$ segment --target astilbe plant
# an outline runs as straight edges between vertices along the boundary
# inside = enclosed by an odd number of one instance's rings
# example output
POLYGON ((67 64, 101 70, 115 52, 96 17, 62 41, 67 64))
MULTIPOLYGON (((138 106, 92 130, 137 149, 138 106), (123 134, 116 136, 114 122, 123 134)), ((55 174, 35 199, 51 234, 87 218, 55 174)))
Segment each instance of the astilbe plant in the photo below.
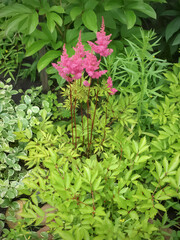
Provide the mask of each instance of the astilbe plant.
MULTIPOLYGON (((58 70, 60 76, 64 78, 69 84, 69 92, 71 115, 71 122, 72 142, 77 148, 77 135, 75 109, 77 106, 77 101, 80 93, 77 89, 73 91, 72 85, 78 85, 74 82, 80 81, 79 88, 88 87, 86 103, 87 103, 87 145, 88 143, 87 151, 89 152, 92 139, 92 135, 95 117, 96 116, 96 106, 94 111, 91 125, 91 129, 89 129, 89 120, 90 116, 89 112, 90 110, 90 106, 91 86, 95 84, 100 85, 99 78, 108 72, 105 70, 100 70, 101 57, 106 57, 110 55, 114 50, 108 48, 110 41, 111 34, 106 37, 105 28, 103 16, 102 18, 101 32, 97 32, 97 39, 96 44, 88 41, 89 46, 91 46, 91 51, 85 51, 84 47, 81 41, 81 32, 80 32, 77 45, 73 48, 75 53, 71 58, 68 55, 64 44, 63 51, 61 58, 61 61, 57 63, 52 63, 53 67, 58 70), (99 54, 99 61, 98 59, 95 54, 99 54), (75 128, 75 134, 74 132, 73 128, 75 128)), ((113 88, 113 85, 111 77, 109 77, 106 84, 105 89, 106 93, 108 91, 109 95, 114 95, 117 91, 117 89, 113 88)), ((95 88, 96 94, 95 107, 97 104, 99 91, 98 88, 95 88)), ((81 114, 82 112, 82 103, 81 105, 81 114)), ((83 123, 83 115, 82 117, 82 125, 83 123)))

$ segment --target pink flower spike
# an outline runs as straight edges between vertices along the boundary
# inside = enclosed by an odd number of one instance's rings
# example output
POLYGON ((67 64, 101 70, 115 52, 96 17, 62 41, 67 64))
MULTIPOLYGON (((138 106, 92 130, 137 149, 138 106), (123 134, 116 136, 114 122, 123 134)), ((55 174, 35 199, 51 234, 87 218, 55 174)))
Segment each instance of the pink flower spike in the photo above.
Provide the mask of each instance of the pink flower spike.
POLYGON ((111 77, 110 76, 107 80, 107 82, 108 88, 112 88, 112 86, 113 86, 111 77))
POLYGON ((106 35, 104 22, 104 18, 102 16, 102 23, 100 32, 97 32, 96 37, 97 35, 97 41, 94 42, 97 44, 95 44, 90 41, 88 41, 88 43, 91 47, 93 51, 97 53, 101 56, 107 57, 109 54, 110 56, 113 51, 113 49, 108 49, 108 46, 111 41, 110 39, 111 35, 111 34, 107 36, 106 35))
POLYGON ((118 90, 114 88, 110 89, 111 92, 108 94, 113 95, 114 95, 118 90))
POLYGON ((98 71, 96 71, 100 69, 99 68, 100 60, 98 61, 96 56, 92 53, 88 51, 86 53, 86 58, 84 58, 84 62, 83 65, 87 73, 92 79, 96 78, 97 79, 107 72, 107 70, 98 71))
POLYGON ((83 83, 84 86, 89 87, 90 85, 90 83, 89 82, 85 80, 83 83))
POLYGON ((110 95, 114 95, 118 90, 114 88, 113 87, 112 89, 113 85, 111 77, 108 77, 107 82, 107 87, 109 88, 110 92, 109 93, 110 95))

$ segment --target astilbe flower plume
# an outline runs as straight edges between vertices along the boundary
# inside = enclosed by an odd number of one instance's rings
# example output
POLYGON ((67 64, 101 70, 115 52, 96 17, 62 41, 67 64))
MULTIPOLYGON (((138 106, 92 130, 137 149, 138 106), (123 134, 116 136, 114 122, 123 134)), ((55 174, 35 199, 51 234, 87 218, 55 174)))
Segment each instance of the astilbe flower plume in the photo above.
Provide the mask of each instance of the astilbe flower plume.
POLYGON ((92 79, 96 78, 97 79, 107 72, 107 70, 97 71, 95 71, 99 69, 100 60, 98 61, 95 55, 92 53, 88 51, 86 51, 86 58, 84 60, 83 65, 87 73, 92 79))
POLYGON ((102 16, 102 21, 101 30, 99 33, 98 31, 96 35, 97 37, 97 41, 95 41, 96 44, 92 43, 94 42, 88 41, 88 43, 91 47, 93 51, 97 53, 101 56, 107 57, 109 55, 113 52, 113 49, 108 49, 108 46, 111 41, 110 39, 111 35, 111 34, 106 36, 105 27, 104 23, 104 19, 102 16))
POLYGON ((52 63, 52 65, 53 67, 58 70, 60 76, 69 82, 72 82, 73 80, 77 80, 81 78, 82 77, 82 73, 84 69, 83 64, 83 57, 85 57, 85 54, 84 47, 81 42, 81 32, 80 32, 78 40, 78 42, 75 48, 72 48, 75 50, 75 54, 71 57, 68 57, 68 55, 64 44, 63 48, 63 52, 61 57, 61 61, 57 63, 58 64, 52 63))
POLYGON ((112 88, 113 86, 111 77, 110 76, 107 80, 107 87, 109 88, 110 92, 109 93, 110 95, 114 95, 118 90, 114 88, 112 88))

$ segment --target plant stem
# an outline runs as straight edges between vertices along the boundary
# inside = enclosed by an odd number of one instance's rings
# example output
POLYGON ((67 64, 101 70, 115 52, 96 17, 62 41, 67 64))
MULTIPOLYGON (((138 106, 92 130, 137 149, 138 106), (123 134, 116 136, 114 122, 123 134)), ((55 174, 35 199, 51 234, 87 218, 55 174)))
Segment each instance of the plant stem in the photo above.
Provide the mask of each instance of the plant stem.
POLYGON ((83 142, 83 146, 84 144, 84 130, 83 119, 83 115, 82 106, 82 102, 81 105, 81 116, 82 128, 83 142))
POLYGON ((71 121, 72 135, 72 143, 74 146, 74 141, 73 128, 73 112, 72 99, 72 91, 71 84, 69 81, 70 89, 70 101, 71 115, 71 121))
POLYGON ((92 135, 94 124, 96 112, 97 107, 97 103, 99 90, 97 90, 96 96, 96 100, 95 107, 94 114, 92 122, 91 130, 90 141, 90 146, 92 142, 92 135))
POLYGON ((87 141, 88 145, 87 152, 89 156, 90 145, 89 138, 89 96, 90 92, 91 78, 90 79, 90 83, 88 91, 87 106, 87 141))
POLYGON ((75 115, 76 102, 77 98, 76 100, 76 95, 75 97, 74 110, 74 118, 75 132, 75 149, 77 146, 77 134, 76 121, 76 113, 75 115))
MULTIPOLYGON (((104 133, 104 137, 103 137, 101 145, 102 145, 105 139, 106 135, 106 130, 107 118, 107 104, 106 106, 106 113, 105 120, 104 133)), ((108 105, 109 99, 109 94, 108 96, 107 103, 108 105)))

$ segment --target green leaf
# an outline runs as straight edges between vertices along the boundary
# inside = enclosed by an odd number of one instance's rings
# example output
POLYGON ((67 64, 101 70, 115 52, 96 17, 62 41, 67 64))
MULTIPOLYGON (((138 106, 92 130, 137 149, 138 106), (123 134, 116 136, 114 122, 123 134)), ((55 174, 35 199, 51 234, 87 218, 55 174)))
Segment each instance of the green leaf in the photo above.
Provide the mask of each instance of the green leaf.
POLYGON ((75 240, 72 234, 71 233, 64 230, 65 231, 60 231, 58 232, 59 234, 63 239, 64 240, 75 240))
POLYGON ((130 29, 135 25, 136 21, 136 16, 134 12, 135 11, 129 10, 125 10, 125 14, 127 23, 127 28, 130 29))
POLYGON ((97 32, 97 17, 94 11, 92 10, 86 10, 82 15, 82 20, 84 25, 90 30, 91 30, 95 32, 97 32))
POLYGON ((89 182, 91 182, 91 173, 89 168, 85 167, 84 166, 84 171, 89 182))
POLYGON ((145 3, 141 2, 133 2, 135 3, 131 3, 127 5, 127 8, 133 10, 131 9, 138 11, 139 11, 155 19, 156 19, 156 13, 153 8, 149 5, 145 3))
POLYGON ((132 220, 133 219, 138 220, 139 218, 139 217, 136 211, 131 211, 129 214, 132 220))
POLYGON ((95 191, 98 190, 99 186, 101 182, 101 176, 99 176, 99 178, 95 180, 93 184, 93 188, 95 191))
POLYGON ((168 41, 173 34, 177 32, 180 28, 180 17, 178 17, 176 18, 169 23, 166 29, 165 34, 166 41, 168 41))
POLYGON ((38 60, 37 68, 39 72, 43 69, 53 60, 59 56, 60 56, 60 51, 51 50, 49 51, 45 54, 45 55, 41 57, 39 61, 38 60))
POLYGON ((12 29, 14 33, 18 28, 19 23, 24 20, 25 21, 24 19, 28 17, 28 14, 20 14, 18 15, 14 16, 16 17, 11 18, 11 20, 7 27, 5 31, 5 34, 8 35, 8 33, 12 31, 12 29))
POLYGON ((53 11, 59 13, 64 13, 64 9, 60 6, 52 6, 49 11, 52 12, 53 11))
POLYGON ((32 207, 37 214, 41 217, 45 216, 45 212, 40 208, 38 206, 32 205, 32 207))
POLYGON ((60 26, 62 26, 62 18, 56 13, 51 13, 51 16, 56 23, 60 26))
POLYGON ((25 95, 24 98, 25 103, 28 105, 31 103, 31 98, 27 95, 25 95))
POLYGON ((174 40, 172 44, 174 46, 175 45, 179 45, 180 43, 180 33, 178 34, 177 35, 174 40))
POLYGON ((82 12, 82 8, 80 7, 73 7, 70 12, 71 19, 74 21, 78 15, 79 16, 82 12))
POLYGON ((26 57, 30 56, 36 53, 37 52, 44 46, 49 42, 47 41, 41 40, 37 40, 37 41, 33 43, 30 47, 26 49, 26 57))
POLYGON ((155 163, 156 167, 156 171, 157 171, 159 178, 161 175, 162 171, 162 167, 160 163, 156 161, 155 163))
POLYGON ((21 14, 28 13, 32 13, 32 9, 29 8, 22 4, 15 3, 15 4, 10 5, 0 9, 0 18, 6 17, 10 17, 14 15, 15 14, 21 14))
POLYGON ((104 9, 107 11, 114 9, 120 8, 124 6, 124 4, 122 0, 108 0, 110 1, 105 1, 104 9))
POLYGON ((36 11, 35 12, 29 15, 28 24, 28 32, 27 30, 28 34, 31 34, 36 28, 39 22, 39 17, 36 11))
POLYGON ((47 26, 50 32, 52 33, 54 31, 55 27, 56 24, 55 24, 52 14, 54 13, 49 12, 51 13, 47 13, 46 15, 47 21, 47 26))
POLYGON ((78 179, 76 179, 74 186, 74 188, 76 192, 81 188, 82 182, 81 177, 78 177, 78 179))
POLYGON ((173 170, 177 168, 177 167, 180 163, 179 158, 179 153, 177 153, 174 157, 169 166, 168 172, 172 172, 173 170))
POLYGON ((180 187, 180 168, 178 168, 176 175, 176 181, 178 186, 180 187))
POLYGON ((35 113, 38 113, 40 109, 38 108, 40 107, 34 106, 30 109, 35 113))
POLYGON ((158 203, 157 205, 156 203, 154 207, 157 209, 162 210, 160 211, 165 211, 166 213, 166 208, 161 204, 158 203))

